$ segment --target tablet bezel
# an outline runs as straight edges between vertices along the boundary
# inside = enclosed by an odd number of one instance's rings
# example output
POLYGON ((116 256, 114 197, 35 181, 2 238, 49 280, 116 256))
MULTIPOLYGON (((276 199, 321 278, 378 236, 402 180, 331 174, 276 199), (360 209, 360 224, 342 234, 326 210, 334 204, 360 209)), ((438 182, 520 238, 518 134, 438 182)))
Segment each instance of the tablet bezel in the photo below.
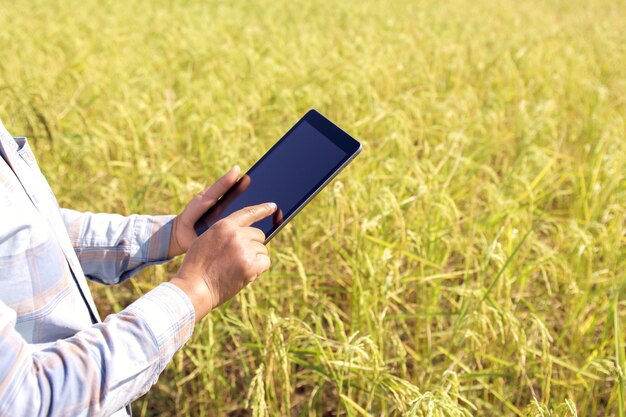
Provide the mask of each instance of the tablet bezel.
MULTIPOLYGON (((295 205, 294 211, 283 219, 282 223, 269 235, 265 239, 264 244, 266 244, 287 224, 333 179, 347 166, 362 149, 361 144, 355 139, 333 123, 315 109, 311 109, 278 140, 246 173, 242 178, 255 170, 272 152, 276 147, 289 137, 292 132, 304 121, 308 123, 325 137, 345 152, 346 156, 338 164, 324 179, 313 188, 307 192, 307 196, 295 205)), ((207 213, 217 206, 223 197, 229 193, 241 179, 234 184, 215 205, 207 210, 207 213)), ((204 229, 204 225, 198 227, 197 223, 205 216, 205 212, 194 226, 197 235, 199 229, 204 229)))

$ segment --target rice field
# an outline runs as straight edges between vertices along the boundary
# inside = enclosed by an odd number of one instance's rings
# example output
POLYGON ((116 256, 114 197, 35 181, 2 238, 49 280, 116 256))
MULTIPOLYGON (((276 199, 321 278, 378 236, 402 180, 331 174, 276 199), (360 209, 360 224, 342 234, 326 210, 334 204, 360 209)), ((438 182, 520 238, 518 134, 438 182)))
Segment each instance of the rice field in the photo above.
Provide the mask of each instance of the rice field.
MULTIPOLYGON (((13 134, 27 136, 61 205, 81 210, 127 213, 176 213, 191 197, 235 163, 246 169, 310 108, 318 109, 364 143, 358 158, 269 244, 274 265, 267 274, 196 326, 192 340, 178 353, 151 391, 133 404, 135 416, 626 416, 626 2, 602 0, 474 0, 219 1, 0 0, 0 118, 13 134)), ((178 270, 179 258, 114 288, 92 287, 102 315, 118 311, 178 270)))

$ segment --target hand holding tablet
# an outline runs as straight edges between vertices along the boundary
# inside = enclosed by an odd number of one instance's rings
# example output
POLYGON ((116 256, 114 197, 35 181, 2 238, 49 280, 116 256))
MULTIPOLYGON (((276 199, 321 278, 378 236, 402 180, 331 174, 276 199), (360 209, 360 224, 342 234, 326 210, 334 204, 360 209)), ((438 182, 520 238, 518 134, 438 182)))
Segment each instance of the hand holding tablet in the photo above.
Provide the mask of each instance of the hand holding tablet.
POLYGON ((361 151, 361 144, 315 110, 311 110, 300 120, 245 174, 197 221, 194 227, 198 235, 202 234, 216 222, 245 207, 273 201, 278 207, 273 216, 257 222, 252 225, 264 231, 266 244, 322 189, 361 151))
POLYGON ((188 216, 195 219, 204 209, 200 207, 222 195, 196 222, 190 234, 200 236, 194 239, 176 276, 169 281, 187 295, 194 308, 195 320, 199 321, 210 311, 233 296, 270 267, 271 261, 266 243, 290 220, 357 155, 361 148, 359 143, 316 111, 312 109, 299 121, 245 174, 237 182, 238 169, 232 169, 219 181, 207 189, 194 206, 189 204, 186 209, 188 216), (227 216, 229 221, 219 221, 227 216))

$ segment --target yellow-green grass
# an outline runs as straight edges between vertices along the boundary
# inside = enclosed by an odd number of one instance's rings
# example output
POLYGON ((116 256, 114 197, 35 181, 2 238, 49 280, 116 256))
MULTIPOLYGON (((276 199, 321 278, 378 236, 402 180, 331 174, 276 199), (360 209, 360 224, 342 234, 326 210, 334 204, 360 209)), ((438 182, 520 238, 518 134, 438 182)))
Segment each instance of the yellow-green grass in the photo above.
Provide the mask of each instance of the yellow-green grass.
MULTIPOLYGON (((0 117, 13 134, 29 136, 43 169, 63 206, 92 211, 167 213, 179 211, 191 196, 235 163, 247 168, 311 106, 328 115, 364 143, 363 154, 271 243, 272 270, 196 327, 192 340, 175 357, 151 392, 134 404, 135 415, 376 416, 399 415, 428 416, 625 416, 626 236, 626 1, 456 1, 192 1, 0 0, 0 117)), ((113 289, 93 286, 103 314, 119 310, 176 271, 178 259, 113 289)))

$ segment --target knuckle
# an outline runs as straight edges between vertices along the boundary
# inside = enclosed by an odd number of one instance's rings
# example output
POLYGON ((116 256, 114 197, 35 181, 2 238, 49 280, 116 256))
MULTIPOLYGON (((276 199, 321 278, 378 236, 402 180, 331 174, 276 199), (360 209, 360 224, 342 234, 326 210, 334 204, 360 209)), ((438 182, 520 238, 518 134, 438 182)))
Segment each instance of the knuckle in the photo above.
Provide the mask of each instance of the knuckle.
POLYGON ((237 256, 241 261, 243 261, 247 260, 248 254, 246 248, 244 244, 241 240, 239 240, 235 242, 235 244, 237 256))
POLYGON ((200 191, 202 192, 197 193, 195 197, 196 202, 197 201, 201 201, 201 202, 207 199, 207 193, 204 191, 200 191))
POLYGON ((246 269, 248 272, 248 274, 255 271, 255 265, 254 260, 250 257, 248 257, 246 263, 246 269))
POLYGON ((216 185, 223 188, 224 187, 228 186, 229 183, 227 179, 228 178, 222 177, 216 182, 216 185))
POLYGON ((229 236, 233 234, 235 230, 234 226, 231 220, 225 218, 216 223, 215 222, 214 228, 220 235, 229 236))
POLYGON ((251 256, 247 253, 246 254, 245 251, 241 255, 239 262, 241 267, 244 272, 244 274, 248 274, 251 269, 252 271, 253 264, 253 260, 251 256))
POLYGON ((245 259, 248 266, 250 266, 254 265, 256 259, 256 255, 255 251, 249 249, 245 251, 245 259))
POLYGON ((227 221, 226 218, 215 223, 211 228, 216 231, 219 232, 221 232, 222 231, 228 227, 227 221))
POLYGON ((218 224, 220 224, 222 228, 229 229, 233 227, 233 223, 231 219, 227 217, 218 222, 218 224))

